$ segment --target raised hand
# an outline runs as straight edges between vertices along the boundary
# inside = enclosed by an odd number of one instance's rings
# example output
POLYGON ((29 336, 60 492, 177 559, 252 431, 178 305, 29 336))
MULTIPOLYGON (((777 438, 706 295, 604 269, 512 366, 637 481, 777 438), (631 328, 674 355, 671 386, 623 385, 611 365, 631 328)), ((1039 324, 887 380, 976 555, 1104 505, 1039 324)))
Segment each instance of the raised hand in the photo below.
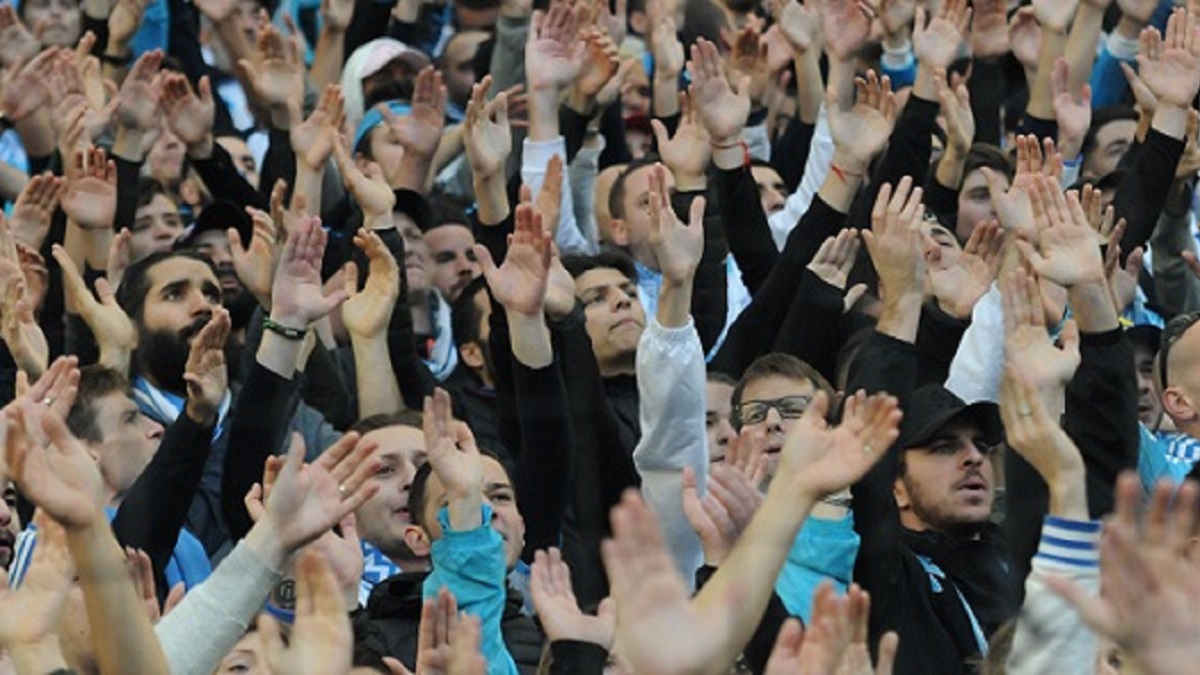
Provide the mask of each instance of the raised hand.
POLYGON ((898 110, 889 77, 878 78, 874 71, 869 70, 865 78, 856 78, 857 100, 850 110, 843 110, 838 102, 835 88, 829 87, 826 93, 826 104, 829 120, 830 131, 838 152, 844 161, 852 162, 854 166, 840 166, 840 169, 863 173, 871 159, 883 149, 893 130, 898 110))
POLYGON ((290 132, 290 139, 298 160, 311 171, 317 171, 324 167, 334 149, 334 145, 345 124, 344 101, 340 86, 336 85, 328 85, 322 93, 318 103, 309 117, 301 122, 300 115, 299 102, 294 102, 291 107, 292 121, 290 132))
POLYGON ((1044 30, 1050 30, 1056 33, 1066 33, 1078 6, 1080 0, 1032 0, 1032 6, 1037 20, 1044 30))
POLYGON ((324 29, 336 32, 345 32, 349 27, 354 15, 354 2, 350 0, 321 0, 320 9, 324 29))
POLYGON ((1008 38, 1014 56, 1027 72, 1036 68, 1042 40, 1042 31, 1032 7, 1021 7, 1011 18, 1008 30, 1008 38))
POLYGON ((211 21, 214 25, 222 23, 232 16, 238 5, 237 0, 196 0, 195 4, 202 14, 211 21))
POLYGON ((341 453, 336 463, 317 461, 311 464, 304 463, 305 445, 299 434, 294 434, 285 460, 278 466, 277 475, 272 476, 270 471, 264 475, 263 487, 265 510, 263 514, 269 521, 285 551, 295 551, 313 542, 341 521, 375 493, 379 487, 368 480, 379 468, 378 460, 371 459, 366 452, 341 453))
POLYGON ((719 655, 722 643, 733 628, 731 614, 718 607, 706 611, 689 600, 686 588, 664 543, 661 531, 654 515, 634 490, 629 490, 611 513, 613 538, 604 542, 601 551, 617 613, 617 641, 621 646, 622 655, 637 673, 713 672, 713 659, 719 655))
POLYGON ((935 75, 935 81, 942 113, 946 122, 947 149, 952 148, 957 157, 965 158, 969 152, 974 141, 976 125, 970 102, 969 91, 964 83, 953 89, 948 84, 944 70, 939 70, 935 75))
POLYGON ((422 675, 448 675, 455 651, 453 643, 458 634, 458 624, 466 617, 458 613, 456 597, 444 586, 434 598, 427 599, 423 604, 419 628, 416 663, 416 672, 422 675))
POLYGON ((813 48, 820 49, 822 41, 822 15, 814 2, 797 0, 779 0, 775 6, 776 23, 792 48, 797 55, 806 53, 813 48))
POLYGON ((1140 78, 1160 102, 1188 109, 1200 88, 1200 41, 1197 34, 1196 17, 1181 9, 1176 9, 1168 20, 1165 37, 1155 28, 1149 26, 1141 33, 1137 59, 1140 78))
POLYGON ((6 69, 17 67, 37 56, 41 49, 40 40, 27 28, 18 15, 13 5, 7 3, 0 6, 0 64, 6 69))
POLYGON ((530 583, 530 594, 543 628, 549 641, 570 640, 596 644, 607 650, 612 646, 615 630, 615 613, 610 601, 602 602, 595 616, 584 613, 579 606, 572 589, 570 570, 558 549, 552 548, 547 551, 537 551, 531 568, 530 583))
POLYGON ((386 332, 400 289, 400 270, 396 260, 377 234, 361 228, 354 238, 354 242, 366 255, 369 262, 368 277, 362 290, 358 291, 358 267, 352 263, 345 267, 345 292, 351 296, 342 306, 342 321, 351 335, 361 338, 377 338, 386 332))
POLYGON ((358 606, 358 594, 365 565, 355 515, 351 511, 338 525, 337 530, 329 530, 308 546, 309 550, 317 553, 329 562, 344 601, 345 611, 352 612, 358 606))
POLYGON ((7 118, 15 122, 23 120, 44 106, 49 99, 45 84, 47 75, 58 55, 57 49, 47 49, 22 65, 14 65, 5 69, 4 78, 0 86, 0 107, 7 118))
POLYGON ((8 226, 15 240, 35 250, 40 249, 49 231, 52 218, 63 192, 64 182, 47 171, 46 173, 32 176, 18 196, 11 214, 8 218, 8 226))
POLYGON ((1200 581, 1188 553, 1197 534, 1197 485, 1189 480, 1177 491, 1165 480, 1157 484, 1147 507, 1143 511, 1141 484, 1136 474, 1130 471, 1118 477, 1116 513, 1107 520, 1101 544, 1101 584, 1104 590, 1102 597, 1063 577, 1050 577, 1046 583, 1073 606, 1085 623, 1100 636, 1111 640, 1147 673, 1164 675, 1185 670, 1200 657, 1200 645, 1190 639, 1200 628, 1200 581))
POLYGON ((385 105, 377 106, 396 139, 403 145, 406 151, 421 157, 432 157, 439 144, 445 121, 445 113, 447 98, 447 90, 443 83, 441 73, 428 65, 415 77, 414 90, 409 114, 402 117, 396 115, 385 105))
POLYGON ((103 149, 93 146, 88 152, 77 152, 71 160, 73 168, 67 171, 65 189, 61 199, 61 207, 70 220, 83 229, 111 229, 116 214, 117 198, 117 176, 115 162, 108 160, 103 149))
POLYGON ((486 95, 492 84, 492 76, 487 74, 481 82, 473 85, 471 97, 466 110, 464 122, 464 147, 475 179, 479 180, 492 177, 501 173, 512 150, 512 134, 509 126, 507 94, 500 92, 493 101, 486 101, 486 95))
MULTIPOLYGON (((680 118, 674 137, 669 137, 665 126, 657 118, 650 121, 656 138, 659 155, 675 177, 676 183, 693 184, 697 181, 703 181, 712 155, 712 147, 708 130, 701 123, 698 106, 693 104, 693 97, 681 92, 679 96, 680 118)), ((740 136, 740 126, 734 136, 740 136)))
POLYGON ((865 46, 870 37, 874 11, 870 4, 861 0, 825 0, 822 7, 822 30, 827 51, 831 57, 841 60, 852 59, 865 46))
POLYGON ((347 140, 344 135, 338 134, 333 145, 333 155, 344 184, 364 213, 364 224, 369 226, 386 217, 387 223, 391 224, 390 217, 395 204, 395 194, 389 185, 378 163, 367 161, 361 170, 351 157, 347 140))
POLYGON ((1090 85, 1085 83, 1078 96, 1069 90, 1069 64, 1063 56, 1055 61, 1051 80, 1053 96, 1053 105, 1059 130, 1059 145, 1067 157, 1077 157, 1082 149, 1084 138, 1091 125, 1092 113, 1091 97, 1092 93, 1090 85))
POLYGON ((577 77, 582 67, 587 47, 586 42, 577 39, 577 28, 574 13, 565 3, 553 3, 548 12, 534 11, 525 49, 526 75, 530 92, 549 90, 560 91, 577 77))
POLYGON ((3 243, 3 257, 0 261, 0 334, 8 347, 19 370, 36 377, 44 373, 49 361, 49 348, 45 335, 35 317, 35 299, 31 297, 15 245, 0 217, 0 239, 3 243))
POLYGON ((0 602, 6 609, 0 616, 0 642, 11 655, 23 648, 46 646, 58 649, 57 631, 75 575, 74 565, 67 548, 65 530, 39 510, 33 519, 38 535, 32 558, 19 589, 12 589, 8 584, 7 574, 0 575, 0 602))
POLYGON ((228 311, 222 308, 216 308, 208 322, 193 338, 183 376, 187 389, 187 414, 195 421, 210 426, 216 419, 228 388, 228 377, 224 351, 230 330, 230 317, 228 311))
MULTIPOLYGON (((739 91, 744 78, 749 78, 749 95, 751 100, 758 103, 763 101, 772 72, 768 64, 768 47, 756 27, 748 25, 731 35, 723 32, 722 37, 730 47, 727 64, 731 80, 739 83, 739 91)), ((786 57, 784 67, 792 59, 786 57)))
POLYGON ((1009 34, 1006 12, 1007 8, 1006 0, 976 0, 973 4, 974 15, 970 33, 971 50, 974 58, 992 58, 1006 55, 1010 49, 1009 34))
POLYGON ((826 238, 806 268, 827 283, 844 291, 851 271, 856 261, 860 245, 860 241, 857 230, 850 228, 841 230, 836 236, 826 238))
POLYGON ((932 18, 926 23, 926 11, 924 7, 917 6, 912 38, 914 54, 922 65, 935 69, 949 67, 958 55, 960 46, 968 32, 972 10, 968 7, 966 0, 944 0, 932 18))
POLYGON ((519 204, 515 213, 515 231, 511 236, 506 257, 501 265, 497 267, 488 250, 480 244, 473 247, 495 299, 509 311, 528 316, 540 314, 543 310, 547 289, 551 257, 551 238, 544 228, 541 214, 529 204, 519 204))
POLYGON ((98 466, 82 443, 71 434, 62 418, 53 412, 43 411, 39 412, 41 429, 51 444, 44 446, 29 432, 28 423, 36 417, 27 408, 43 403, 27 403, 6 408, 4 421, 6 460, 13 479, 26 497, 67 530, 80 530, 101 522, 103 517, 104 485, 98 466))
POLYGON ((1037 248, 1027 242, 1018 240, 1016 245, 1040 277, 1065 287, 1101 282, 1105 280, 1103 260, 1092 229, 1080 203, 1078 191, 1070 191, 1064 196, 1055 180, 1045 176, 1038 176, 1032 196, 1034 212, 1040 229, 1037 248))
POLYGON ((649 47, 652 51, 654 66, 654 76, 663 81, 676 81, 685 64, 685 47, 678 38, 676 22, 670 11, 666 11, 661 0, 651 0, 647 5, 647 13, 650 23, 649 47))
MULTIPOLYGON (((247 212, 251 218, 253 229, 251 240, 247 245, 243 244, 240 233, 233 227, 227 230, 235 272, 243 286, 252 293, 264 309, 270 309, 274 275, 281 250, 278 243, 279 227, 272 217, 267 213, 247 206, 247 212)), ((280 180, 273 191, 273 199, 276 192, 281 200, 284 182, 280 180)))
POLYGON ((465 423, 452 419, 450 395, 440 388, 436 388, 432 397, 425 398, 423 425, 429 464, 446 489, 449 500, 448 512, 451 528, 456 531, 469 531, 488 524, 482 521, 481 505, 484 475, 482 460, 473 435, 465 423))
POLYGON ((1061 336, 1061 346, 1055 346, 1051 341, 1045 323, 1045 315, 1037 282, 1022 269, 1016 269, 1001 279, 1000 287, 1004 317, 1006 362, 1021 373, 1024 379, 1052 398, 1069 383, 1080 363, 1079 334, 1074 321, 1067 321, 1061 336))
POLYGON ((116 112, 117 126, 144 133, 156 132, 160 127, 161 111, 159 104, 159 94, 161 87, 159 72, 164 56, 160 50, 154 50, 144 54, 136 61, 123 82, 118 94, 119 103, 116 112))
POLYGON ((1047 409, 1041 391, 1019 369, 1019 365, 1009 364, 1001 381, 1000 398, 1000 412, 1005 430, 1007 444, 1033 466, 1050 487, 1051 503, 1051 515, 1083 520, 1088 518, 1083 458, 1075 444, 1047 409))
POLYGON ((53 414, 64 420, 69 413, 76 397, 79 380, 78 359, 72 355, 57 358, 46 371, 31 385, 27 374, 22 371, 17 372, 16 385, 16 398, 5 410, 20 408, 25 410, 28 423, 27 429, 43 447, 48 441, 42 430, 41 417, 46 414, 53 414))
POLYGON ((886 184, 881 188, 872 212, 872 228, 861 233, 873 263, 879 275, 882 295, 886 298, 890 293, 898 297, 908 294, 919 294, 923 288, 925 274, 920 225, 923 219, 924 207, 920 202, 923 194, 922 188, 912 188, 912 178, 905 176, 896 187, 894 194, 891 186, 886 184))
POLYGON ((764 496, 757 488, 752 478, 727 462, 711 466, 706 487, 708 492, 702 498, 698 492, 695 476, 690 468, 685 468, 683 476, 683 509, 690 523, 700 537, 707 565, 720 566, 726 559, 764 500, 764 496))
POLYGON ((172 73, 164 75, 162 91, 162 104, 166 117, 168 127, 188 148, 202 143, 211 137, 213 128, 215 105, 209 78, 205 76, 200 79, 198 85, 199 97, 192 90, 187 78, 181 74, 172 73))
POLYGON ((297 228, 288 234, 286 243, 280 257, 280 263, 273 282, 271 316, 273 320, 289 328, 304 330, 315 321, 326 315, 344 301, 348 297, 344 289, 336 289, 327 294, 323 291, 320 270, 328 235, 322 228, 318 218, 307 217, 300 220, 297 228))
POLYGON ((285 38, 277 28, 269 23, 259 32, 254 60, 242 59, 239 63, 251 86, 252 91, 261 104, 274 110, 287 111, 294 105, 299 106, 303 96, 304 65, 296 42, 285 38))
POLYGON ((691 47, 691 100, 713 144, 720 146, 739 140, 750 111, 750 76, 743 74, 738 77, 736 91, 730 84, 723 61, 714 44, 701 38, 691 47))
POLYGON ((691 203, 689 223, 685 224, 675 215, 666 186, 666 174, 663 166, 659 165, 652 169, 649 182, 650 220, 648 243, 654 254, 665 283, 671 283, 677 285, 690 283, 702 256, 704 247, 704 219, 705 199, 697 196, 691 203))
POLYGON ((580 31, 579 37, 588 46, 583 66, 573 82, 574 93, 581 103, 586 104, 594 99, 599 92, 616 74, 620 66, 618 47, 603 31, 593 27, 580 31))
POLYGON ((112 7, 108 20, 108 46, 110 50, 117 48, 127 48, 130 42, 141 25, 145 10, 148 4, 148 0, 116 0, 112 7))
POLYGON ((997 221, 985 221, 976 227, 963 250, 952 255, 930 239, 926 239, 927 261, 927 273, 932 290, 940 308, 949 315, 959 318, 969 318, 976 303, 989 289, 998 274, 1003 237, 1002 229, 997 221))
POLYGON ((1046 162, 1043 157, 1055 154, 1052 141, 1046 138, 1046 151, 1044 155, 1036 137, 1031 135, 1016 137, 1017 159, 1017 170, 1010 186, 1005 187, 1003 177, 984 167, 983 172, 1001 225, 1008 231, 1022 235, 1024 239, 1034 241, 1039 237, 1031 194, 1037 189, 1038 175, 1055 175, 1056 162, 1046 162))
POLYGON ((852 484, 859 479, 883 456, 898 437, 898 427, 902 415, 895 398, 884 395, 867 396, 862 390, 846 399, 841 424, 831 428, 826 421, 829 402, 826 394, 819 390, 800 421, 793 425, 783 450, 775 480, 785 480, 815 502, 852 484))
POLYGON ((316 552, 307 552, 301 556, 296 566, 296 582, 297 600, 294 621, 287 647, 284 643, 278 621, 266 613, 260 615, 258 626, 270 672, 278 674, 314 675, 332 673, 348 673, 351 667, 353 644, 353 632, 337 582, 329 563, 316 552))

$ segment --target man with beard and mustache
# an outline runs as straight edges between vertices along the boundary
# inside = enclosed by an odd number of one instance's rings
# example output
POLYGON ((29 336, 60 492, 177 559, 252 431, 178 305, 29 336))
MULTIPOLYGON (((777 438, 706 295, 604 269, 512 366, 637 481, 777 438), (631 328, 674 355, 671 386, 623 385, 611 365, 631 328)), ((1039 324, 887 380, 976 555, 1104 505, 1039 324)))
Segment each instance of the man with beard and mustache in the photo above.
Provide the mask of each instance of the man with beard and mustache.
MULTIPOLYGON (((220 406, 214 426, 212 448, 201 477, 198 494, 188 514, 187 527, 202 543, 210 557, 218 559, 228 552, 231 544, 249 529, 242 499, 249 485, 244 485, 246 475, 261 477, 263 458, 257 453, 281 454, 291 431, 302 434, 311 460, 339 437, 319 413, 294 400, 294 371, 301 341, 267 328, 256 356, 256 362, 237 397, 248 396, 254 408, 238 415, 234 394, 227 394, 220 406), (268 420, 279 429, 267 429, 267 442, 252 453, 246 449, 263 437, 235 427, 255 424, 253 418, 268 420), (274 420, 289 419, 291 425, 275 425, 274 420), (238 493, 223 500, 229 490, 238 493), (234 500, 241 509, 229 508, 234 500)), ((138 340, 133 359, 133 395, 142 414, 166 426, 182 413, 186 391, 184 373, 191 342, 221 305, 222 291, 218 274, 210 258, 193 250, 153 254, 128 268, 116 299, 135 324, 138 340)), ((300 278, 281 267, 273 289, 273 324, 296 330, 303 336, 309 325, 309 312, 292 317, 277 314, 299 306, 309 311, 316 298, 321 298, 319 275, 300 278)), ((309 233, 313 226, 309 222, 292 236, 309 233)), ((226 355, 226 365, 241 356, 236 352, 226 355)), ((321 317, 328 311, 321 300, 321 317)))
POLYGON ((175 248, 196 251, 208 257, 215 267, 222 292, 222 304, 229 311, 235 335, 241 338, 235 341, 238 346, 244 344, 244 331, 257 304, 253 294, 247 292, 236 274, 227 229, 235 229, 244 241, 250 241, 252 225, 244 210, 232 202, 225 200, 217 200, 204 208, 193 224, 187 228, 175 248))

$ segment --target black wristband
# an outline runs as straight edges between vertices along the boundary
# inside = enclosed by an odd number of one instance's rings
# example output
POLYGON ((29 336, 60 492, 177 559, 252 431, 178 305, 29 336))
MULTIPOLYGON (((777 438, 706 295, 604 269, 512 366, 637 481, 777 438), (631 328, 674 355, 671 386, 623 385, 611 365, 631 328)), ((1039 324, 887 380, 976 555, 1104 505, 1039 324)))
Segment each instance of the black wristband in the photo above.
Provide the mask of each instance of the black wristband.
POLYGON ((268 331, 272 332, 286 339, 296 341, 301 341, 305 339, 308 330, 288 327, 274 321, 268 317, 264 317, 263 322, 263 328, 268 331))
POLYGON ((133 61, 132 54, 123 56, 116 56, 105 53, 100 56, 100 60, 104 63, 116 67, 122 67, 127 66, 133 61))

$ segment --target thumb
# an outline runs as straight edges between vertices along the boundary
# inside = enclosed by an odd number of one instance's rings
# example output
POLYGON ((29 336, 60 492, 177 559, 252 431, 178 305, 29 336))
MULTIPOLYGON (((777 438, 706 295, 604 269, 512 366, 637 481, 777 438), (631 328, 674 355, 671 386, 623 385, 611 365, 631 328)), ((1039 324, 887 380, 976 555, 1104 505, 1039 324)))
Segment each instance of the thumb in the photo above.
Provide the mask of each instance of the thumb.
POLYGON ((652 119, 651 124, 657 146, 661 154, 663 148, 669 144, 670 138, 664 125, 659 119, 652 119))
POLYGON ((1060 337, 1061 346, 1064 352, 1074 353, 1078 353, 1080 338, 1077 323, 1072 319, 1065 322, 1060 337))
POLYGON ((239 233, 236 228, 228 228, 226 233, 234 256, 242 255, 246 251, 239 233))
POLYGON ((358 282, 358 266, 353 261, 346 263, 343 267, 343 290, 349 296, 353 296, 359 291, 358 282))
POLYGON ((486 277, 490 277, 496 272, 497 268, 493 259, 488 249, 484 246, 476 243, 473 247, 477 261, 480 265, 486 277))
POLYGON ((704 215, 706 207, 706 198, 701 196, 694 199, 690 205, 689 214, 689 226, 703 230, 704 224, 704 215))
POLYGON ((386 667, 388 668, 391 675, 413 675, 399 660, 393 657, 383 657, 383 661, 386 667))

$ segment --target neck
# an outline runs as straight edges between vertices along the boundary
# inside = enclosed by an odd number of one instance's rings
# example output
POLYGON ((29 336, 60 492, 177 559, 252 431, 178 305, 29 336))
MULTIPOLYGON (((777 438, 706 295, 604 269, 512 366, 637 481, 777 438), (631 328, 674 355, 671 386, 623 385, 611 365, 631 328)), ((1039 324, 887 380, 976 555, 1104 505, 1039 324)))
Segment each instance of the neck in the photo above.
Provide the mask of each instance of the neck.
POLYGON ((630 244, 627 248, 629 253, 637 262, 654 271, 659 271, 659 265, 657 258, 649 244, 644 242, 630 244))
POLYGON ((627 356, 623 356, 604 362, 598 363, 601 377, 605 379, 623 375, 636 375, 636 354, 632 353, 627 356))

